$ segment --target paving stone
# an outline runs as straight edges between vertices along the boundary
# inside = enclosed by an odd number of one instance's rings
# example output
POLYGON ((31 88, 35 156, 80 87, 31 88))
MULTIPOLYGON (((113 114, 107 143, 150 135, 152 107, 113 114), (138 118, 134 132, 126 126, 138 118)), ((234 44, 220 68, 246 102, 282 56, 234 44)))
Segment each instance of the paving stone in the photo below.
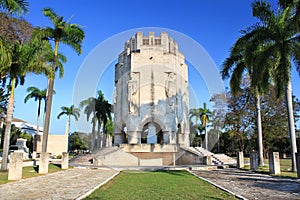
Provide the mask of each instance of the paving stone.
POLYGON ((300 180, 269 176, 269 175, 240 170, 234 169, 221 169, 223 170, 203 171, 193 171, 195 174, 221 186, 226 189, 231 191, 236 194, 244 197, 250 200, 255 199, 274 199, 278 200, 289 199, 289 200, 300 199, 300 180))
POLYGON ((60 199, 75 199, 96 187, 96 186, 105 181, 110 177, 117 173, 117 171, 110 169, 84 169, 74 168, 72 169, 46 175, 22 180, 2 185, 0 185, 0 199, 10 200, 15 199, 42 199, 44 200, 49 199, 53 200, 60 199))

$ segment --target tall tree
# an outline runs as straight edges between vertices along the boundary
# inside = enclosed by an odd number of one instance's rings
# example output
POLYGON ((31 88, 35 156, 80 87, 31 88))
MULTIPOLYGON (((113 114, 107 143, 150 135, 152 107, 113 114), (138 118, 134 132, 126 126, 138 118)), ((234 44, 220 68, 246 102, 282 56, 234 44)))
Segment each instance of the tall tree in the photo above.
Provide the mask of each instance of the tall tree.
MULTIPOLYGON (((99 124, 98 122, 98 127, 100 127, 101 126, 101 122, 102 120, 102 131, 103 135, 102 146, 104 146, 106 142, 106 125, 109 119, 110 121, 111 117, 111 106, 105 98, 104 95, 101 90, 99 92, 98 90, 98 95, 96 99, 96 114, 99 124)), ((100 131, 98 137, 101 138, 100 131)), ((100 146, 101 148, 101 145, 100 146)))
POLYGON ((259 53, 261 49, 255 41, 252 41, 250 36, 246 34, 239 38, 231 49, 229 57, 224 61, 222 71, 221 71, 223 79, 228 78, 231 74, 230 86, 232 94, 236 96, 240 88, 241 82, 243 77, 245 73, 250 77, 251 81, 251 86, 255 92, 256 108, 256 126, 258 137, 258 139, 259 165, 262 166, 264 165, 263 156, 263 139, 262 129, 260 101, 261 101, 261 94, 266 93, 269 83, 270 72, 269 71, 266 62, 264 66, 257 66, 256 59, 257 54, 259 53), (257 76, 262 74, 263 80, 260 80, 257 76))
MULTIPOLYGON (((291 76, 292 66, 294 65, 300 74, 300 50, 299 19, 299 15, 295 12, 295 8, 299 8, 299 1, 282 6, 275 10, 273 10, 270 4, 264 1, 257 1, 252 4, 252 10, 253 16, 257 18, 260 21, 254 25, 256 26, 249 27, 245 32, 249 37, 263 48, 256 57, 258 66, 265 66, 266 61, 272 60, 273 64, 271 69, 272 73, 272 80, 276 83, 278 97, 285 91, 287 106, 290 139, 292 158, 292 170, 296 172, 296 157, 295 153, 297 152, 295 126, 292 101, 292 91, 291 76)), ((257 74, 258 80, 262 80, 261 74, 257 74)))
POLYGON ((28 1, 24 0, 0 0, 0 9, 8 11, 9 13, 14 14, 12 13, 20 14, 28 12, 28 9, 29 5, 28 1))
POLYGON ((37 134, 39 134, 40 125, 40 121, 41 105, 43 99, 45 102, 46 96, 46 89, 42 90, 39 89, 35 87, 29 87, 28 89, 27 87, 27 92, 29 92, 29 94, 25 97, 24 102, 26 103, 28 100, 32 98, 36 101, 38 101, 37 120, 37 134))
POLYGON ((9 98, 6 119, 6 125, 4 138, 3 153, 3 162, 1 168, 5 172, 7 169, 7 162, 9 145, 9 141, 13 113, 15 88, 19 83, 23 86, 25 79, 25 75, 30 72, 34 71, 35 67, 39 67, 37 58, 38 58, 40 54, 38 50, 41 47, 34 41, 23 44, 17 40, 11 47, 11 55, 12 61, 10 66, 3 66, 0 70, 2 74, 6 74, 9 79, 9 86, 10 96, 9 98))
POLYGON ((203 129, 204 127, 205 135, 205 148, 208 149, 208 139, 207 124, 209 123, 212 112, 206 107, 206 103, 203 103, 203 108, 201 108, 199 109, 200 113, 200 118, 203 129))
POLYGON ((96 98, 92 97, 89 98, 80 102, 80 108, 84 108, 84 113, 85 113, 87 117, 87 121, 89 121, 91 115, 92 121, 91 120, 92 125, 91 140, 91 144, 90 149, 92 153, 95 149, 95 131, 97 119, 96 114, 96 98))
POLYGON ((65 21, 63 16, 58 15, 50 8, 45 8, 42 13, 53 23, 53 27, 47 27, 41 30, 42 36, 50 41, 54 42, 53 58, 52 71, 52 76, 48 76, 48 81, 46 103, 46 111, 44 119, 44 129, 42 147, 42 152, 47 152, 47 144, 49 131, 52 102, 54 88, 55 72, 57 68, 58 52, 60 42, 69 46, 73 49, 79 54, 81 54, 81 44, 84 38, 84 33, 82 29, 77 24, 73 24, 69 23, 69 20, 65 21))
POLYGON ((198 108, 193 108, 195 109, 190 109, 189 113, 190 117, 190 119, 191 121, 194 117, 195 119, 195 125, 197 128, 197 132, 200 131, 199 126, 200 128, 200 124, 199 121, 201 117, 200 109, 198 108))
POLYGON ((4 136, 3 125, 4 127, 4 121, 6 116, 7 106, 8 102, 9 94, 7 94, 5 89, 4 88, 0 88, 0 129, 1 139, 0 148, 3 148, 4 136))
POLYGON ((76 122, 80 116, 80 109, 75 107, 74 105, 69 106, 71 107, 67 107, 65 106, 61 107, 62 112, 58 114, 57 118, 58 118, 59 120, 62 115, 67 115, 68 119, 66 126, 66 133, 64 134, 69 134, 71 120, 71 116, 73 116, 75 118, 76 122))

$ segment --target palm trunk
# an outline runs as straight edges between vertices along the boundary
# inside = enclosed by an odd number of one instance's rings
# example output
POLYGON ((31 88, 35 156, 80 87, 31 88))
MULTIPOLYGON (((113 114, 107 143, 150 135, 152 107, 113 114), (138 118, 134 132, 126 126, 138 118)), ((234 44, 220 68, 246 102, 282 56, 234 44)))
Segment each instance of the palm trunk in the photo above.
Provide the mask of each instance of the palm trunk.
POLYGON ((42 152, 47 152, 47 144, 49 132, 50 124, 51 111, 52 103, 53 94, 54 84, 54 80, 50 80, 52 79, 48 80, 47 94, 46 101, 45 111, 44 124, 43 136, 42 147, 42 152))
POLYGON ((102 147, 101 141, 102 143, 101 136, 101 123, 98 119, 98 123, 97 136, 97 149, 103 148, 102 147))
POLYGON ((0 125, 1 139, 0 148, 3 148, 4 138, 3 126, 4 124, 4 118, 1 117, 0 120, 0 125))
POLYGON ((293 108, 292 93, 292 89, 291 80, 289 80, 287 84, 285 89, 286 95, 286 99, 287 109, 289 130, 290 140, 291 149, 292 159, 292 171, 295 172, 297 171, 296 154, 297 150, 296 137, 295 128, 294 117, 293 108))
POLYGON ((264 166, 263 153, 263 138, 262 131, 261 114, 260 97, 260 96, 257 92, 256 97, 256 107, 257 121, 257 125, 258 141, 258 145, 259 161, 259 166, 264 166))
POLYGON ((206 124, 205 126, 205 147, 208 151, 208 136, 206 128, 206 124))
POLYGON ((7 113, 6 120, 6 125, 4 137, 3 151, 2 160, 1 171, 7 171, 8 167, 8 157, 10 141, 11 125, 12 120, 13 116, 14 100, 14 93, 16 80, 14 77, 11 81, 11 92, 10 97, 8 103, 7 113))
POLYGON ((70 124, 71 116, 68 116, 68 120, 66 126, 65 136, 66 135, 70 134, 69 133, 70 128, 70 124))
POLYGON ((96 124, 94 119, 92 123, 92 127, 91 142, 91 152, 93 152, 95 148, 95 128, 96 124))
POLYGON ((52 102, 54 90, 55 68, 56 70, 57 63, 57 59, 58 51, 59 41, 55 41, 54 58, 52 69, 52 74, 49 76, 53 75, 53 77, 48 78, 48 82, 46 100, 45 110, 44 125, 43 135, 42 148, 42 152, 47 152, 47 144, 49 132, 50 124, 51 111, 52 107, 52 102))
POLYGON ((103 143, 102 147, 108 147, 108 143, 107 145, 108 139, 106 133, 106 127, 105 129, 106 123, 106 121, 103 121, 103 124, 102 131, 103 129, 102 134, 102 141, 103 139, 102 145, 103 143))
POLYGON ((36 132, 37 136, 39 134, 40 120, 40 114, 41 104, 41 100, 39 100, 38 103, 38 109, 37 122, 37 134, 36 132))

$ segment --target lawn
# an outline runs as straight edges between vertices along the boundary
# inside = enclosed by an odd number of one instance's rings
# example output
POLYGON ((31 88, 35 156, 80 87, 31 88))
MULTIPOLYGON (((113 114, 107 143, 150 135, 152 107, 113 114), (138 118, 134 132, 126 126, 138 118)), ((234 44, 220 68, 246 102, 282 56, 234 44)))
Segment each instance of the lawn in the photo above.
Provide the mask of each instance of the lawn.
MULTIPOLYGON (((23 167, 22 177, 23 179, 39 176, 41 175, 38 172, 38 167, 31 166, 29 167, 23 167)), ((4 184, 9 182, 13 182, 7 180, 8 176, 8 172, 0 172, 0 184, 4 184)), ((51 164, 49 164, 49 173, 53 173, 56 172, 61 171, 61 168, 59 166, 51 164)))
MULTIPOLYGON (((297 174, 296 172, 292 172, 291 169, 292 163, 291 159, 280 159, 280 162, 281 174, 275 175, 273 176, 278 176, 290 178, 297 178, 297 174)), ((269 163, 268 159, 264 159, 264 166, 260 166, 256 172, 262 173, 269 174, 269 163)), ((250 165, 246 165, 243 169, 248 170, 250 170, 250 165)), ((245 158, 245 161, 251 162, 249 158, 245 158)))
POLYGON ((169 199, 206 199, 237 199, 232 195, 223 191, 208 183, 192 175, 186 171, 160 171, 154 172, 132 171, 122 171, 119 175, 109 182, 92 193, 87 199, 112 199, 116 200, 121 199, 169 199))

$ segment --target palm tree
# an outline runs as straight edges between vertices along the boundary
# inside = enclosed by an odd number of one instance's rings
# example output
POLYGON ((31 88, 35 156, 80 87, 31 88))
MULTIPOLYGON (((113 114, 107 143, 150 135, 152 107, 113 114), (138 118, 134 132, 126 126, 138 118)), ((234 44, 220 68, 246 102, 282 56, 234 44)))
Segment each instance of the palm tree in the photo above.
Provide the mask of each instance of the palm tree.
POLYGON ((95 132, 96 124, 97 120, 95 106, 96 108, 96 98, 92 97, 89 98, 80 102, 80 108, 83 108, 84 106, 84 112, 87 116, 87 122, 92 114, 92 125, 91 142, 91 151, 93 152, 95 148, 95 132))
POLYGON ((263 157, 262 124, 261 122, 260 95, 265 93, 267 91, 269 83, 270 71, 268 70, 273 63, 269 63, 266 61, 264 66, 257 65, 256 61, 257 54, 259 54, 262 49, 256 42, 251 40, 247 34, 246 34, 239 38, 231 49, 229 57, 224 61, 222 70, 221 72, 223 80, 227 78, 231 75, 230 83, 231 93, 235 96, 238 94, 242 80, 243 76, 247 73, 251 80, 251 86, 253 89, 255 94, 256 110, 256 125, 258 137, 259 166, 264 166, 263 157))
POLYGON ((54 87, 55 72, 57 68, 58 52, 59 44, 61 43, 65 44, 69 46, 73 49, 79 54, 81 54, 81 44, 83 40, 84 36, 84 32, 77 24, 73 24, 69 23, 69 20, 65 21, 63 16, 58 15, 50 8, 43 9, 43 14, 50 19, 53 24, 54 28, 48 27, 41 30, 42 36, 50 41, 54 42, 53 58, 52 71, 52 76, 48 76, 48 81, 46 103, 46 111, 44 119, 44 129, 42 147, 42 152, 47 152, 47 144, 49 131, 52 102, 54 87))
MULTIPOLYGON (((193 108, 195 109, 190 109, 189 113, 190 117, 190 122, 191 120, 190 126, 195 128, 194 130, 196 131, 196 135, 194 136, 190 136, 192 137, 196 137, 196 143, 198 146, 199 132, 201 132, 203 128, 202 129, 202 125, 199 122, 199 121, 201 117, 200 109, 198 108, 193 108), (195 123, 196 124, 192 123, 192 119, 195 118, 195 123)), ((192 132, 191 133, 192 135, 192 132)))
POLYGON ((190 109, 189 116, 190 114, 190 120, 192 120, 192 118, 195 118, 195 123, 198 131, 199 126, 199 122, 198 122, 200 119, 201 115, 199 107, 198 109, 194 108, 196 109, 190 109))
MULTIPOLYGON (((8 48, 11 45, 7 42, 9 41, 6 41, 4 37, 0 35, 0 66, 10 66, 11 64, 11 54, 10 50, 12 49, 8 48)), ((1 73, 0 76, 1 79, 3 75, 7 75, 1 73)))
MULTIPOLYGON (((289 133, 291 142, 292 164, 292 170, 296 172, 296 154, 297 150, 295 128, 292 100, 291 73, 293 64, 300 73, 300 51, 299 44, 300 46, 299 23, 299 2, 295 2, 279 7, 276 11, 272 10, 271 5, 263 1, 257 1, 252 4, 253 17, 258 18, 259 22, 245 31, 248 38, 257 43, 259 47, 263 47, 256 56, 257 66, 262 66, 266 67, 266 61, 272 61, 273 65, 270 70, 272 73, 272 79, 276 85, 278 97, 285 91, 287 106, 289 129, 289 133), (294 8, 298 8, 296 13, 294 8)), ((257 74, 258 80, 262 80, 261 74, 257 74)))
POLYGON ((46 101, 46 89, 42 90, 39 89, 35 87, 29 87, 28 89, 27 87, 27 92, 29 92, 29 94, 25 97, 24 102, 26 103, 29 99, 34 98, 35 101, 38 101, 37 119, 37 134, 39 134, 40 117, 41 106, 42 100, 46 101))
POLYGON ((2 9, 7 10, 10 14, 14 13, 19 14, 23 13, 27 13, 28 11, 29 4, 28 1, 22 0, 0 0, 0 9, 2 9))
POLYGON ((38 43, 33 37, 29 42, 25 43, 22 41, 17 41, 7 48, 9 48, 11 63, 10 65, 5 65, 0 67, 0 74, 5 74, 4 82, 7 76, 10 79, 9 84, 10 97, 9 97, 7 110, 6 121, 6 126, 4 135, 3 154, 3 159, 1 167, 2 172, 7 170, 7 163, 10 137, 11 125, 13 115, 14 101, 15 88, 19 83, 23 86, 25 79, 25 75, 30 72, 35 72, 39 73, 41 71, 36 68, 42 67, 40 59, 39 59, 43 52, 42 53, 44 47, 43 43, 38 43))
POLYGON ((209 123, 210 117, 212 113, 208 108, 207 110, 206 103, 203 103, 203 108, 199 108, 200 116, 201 123, 203 128, 204 128, 205 134, 205 148, 208 149, 208 141, 207 126, 208 121, 209 123))
POLYGON ((80 109, 75 107, 74 105, 69 106, 71 107, 62 106, 61 108, 62 112, 58 114, 57 118, 58 118, 59 120, 62 115, 66 115, 68 116, 68 120, 66 126, 66 133, 64 134, 68 134, 70 129, 71 117, 72 116, 74 117, 76 121, 77 121, 80 116, 80 109))
MULTIPOLYGON (((96 101, 96 114, 98 121, 98 128, 100 128, 101 124, 101 120, 103 124, 102 128, 103 136, 105 135, 105 137, 102 141, 102 147, 105 146, 106 140, 106 125, 109 119, 110 121, 111 117, 111 106, 105 98, 104 95, 101 90, 99 92, 98 90, 98 95, 96 101)), ((100 131, 98 131, 98 138, 101 138, 100 131)), ((99 142, 100 144, 100 141, 99 142)), ((100 146, 101 148, 101 145, 100 146)))

